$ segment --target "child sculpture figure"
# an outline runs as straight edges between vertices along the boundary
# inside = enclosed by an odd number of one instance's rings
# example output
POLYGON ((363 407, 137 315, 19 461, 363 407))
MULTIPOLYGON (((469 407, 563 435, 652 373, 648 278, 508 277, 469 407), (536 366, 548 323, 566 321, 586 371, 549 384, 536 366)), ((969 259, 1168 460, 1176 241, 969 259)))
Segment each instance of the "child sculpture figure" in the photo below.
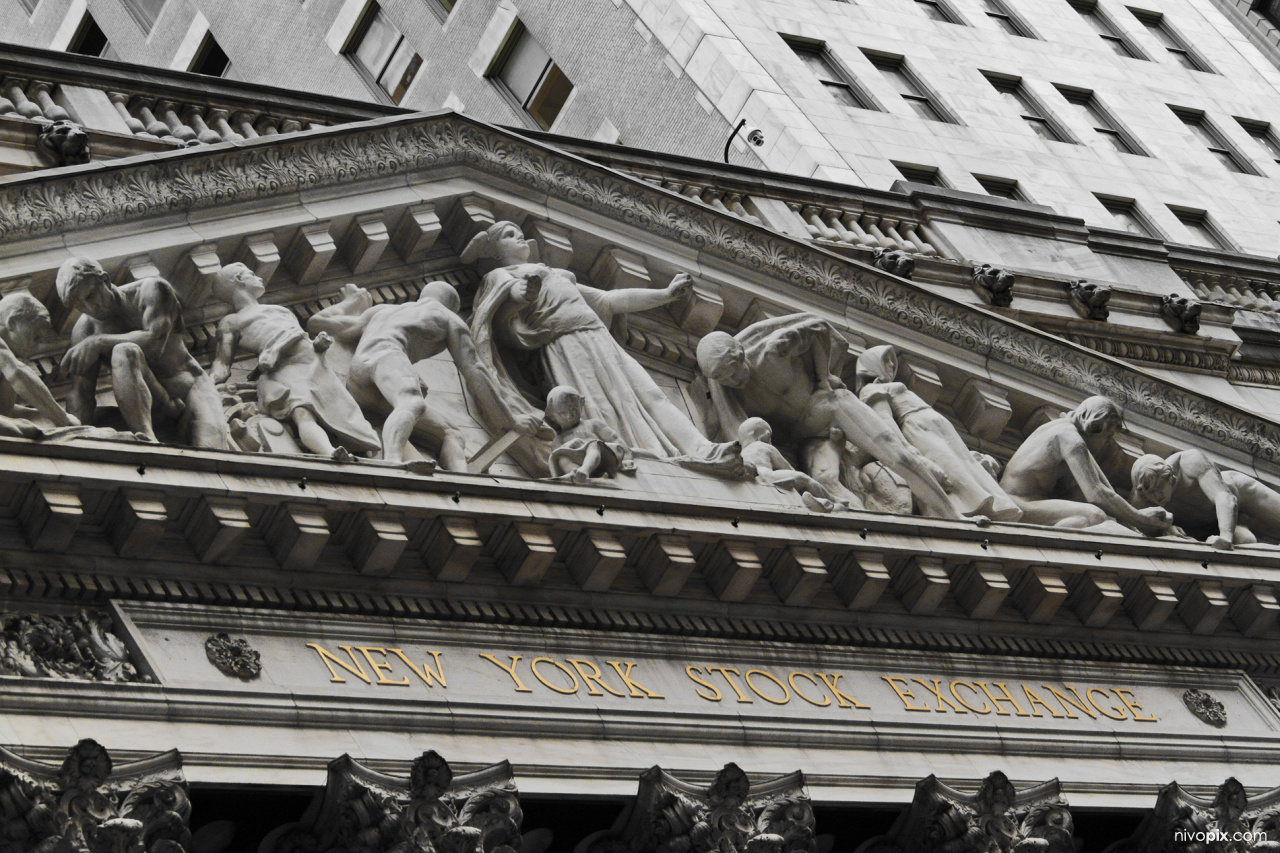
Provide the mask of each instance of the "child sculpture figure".
POLYGON ((632 450, 624 444, 616 431, 602 420, 583 416, 585 404, 583 396, 573 387, 562 385, 555 387, 548 393, 545 416, 558 433, 547 463, 554 477, 565 477, 576 483, 582 484, 594 477, 614 477, 619 473, 633 473, 636 467, 632 450))
POLYGON ((830 512, 836 509, 850 509, 849 505, 839 500, 821 483, 809 475, 794 469, 777 448, 772 445, 772 427, 761 417, 749 417, 739 425, 738 435, 744 461, 754 466, 757 472, 757 481, 785 490, 793 490, 799 493, 806 506, 816 512, 830 512))

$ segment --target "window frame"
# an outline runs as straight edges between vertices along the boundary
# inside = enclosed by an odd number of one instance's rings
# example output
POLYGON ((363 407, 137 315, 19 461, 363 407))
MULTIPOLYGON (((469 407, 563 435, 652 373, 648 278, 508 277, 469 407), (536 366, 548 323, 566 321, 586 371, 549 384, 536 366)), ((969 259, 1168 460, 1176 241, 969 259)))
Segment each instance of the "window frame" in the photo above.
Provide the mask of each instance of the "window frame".
POLYGON ((970 26, 950 4, 942 0, 913 0, 914 4, 918 7, 929 20, 960 26, 970 26), (929 9, 934 10, 937 14, 930 14, 929 9))
POLYGON ((537 130, 548 131, 553 127, 572 100, 577 87, 550 54, 525 26, 518 17, 513 22, 501 46, 495 54, 485 76, 516 111, 529 127, 537 130), (514 92, 501 76, 521 39, 527 36, 547 57, 547 61, 530 90, 530 94, 523 100, 514 92), (553 70, 561 76, 569 85, 568 93, 548 125, 544 127, 529 107, 541 93, 553 70))
MULTIPOLYGON (((168 4, 168 0, 161 0, 159 7, 156 11, 154 17, 150 16, 140 0, 121 0, 122 5, 138 25, 144 34, 149 34, 168 4)), ((38 4, 39 0, 35 0, 38 4)))
POLYGON ((1118 140, 1120 145, 1112 145, 1111 150, 1136 156, 1150 157, 1149 153, 1101 101, 1093 90, 1081 89, 1058 84, 1053 85, 1066 102, 1078 108, 1096 134, 1111 140, 1118 140), (1100 127, 1096 120, 1100 118, 1103 123, 1100 127))
POLYGON ((973 173, 972 177, 976 180, 986 194, 994 198, 1024 202, 1032 202, 1024 190, 1020 181, 1016 179, 973 173), (993 193, 993 188, 997 190, 993 193))
POLYGON ((107 59, 118 59, 118 55, 114 51, 109 38, 91 13, 86 9, 64 52, 77 55, 95 57, 107 59), (84 41, 90 27, 101 35, 103 44, 101 50, 95 53, 86 53, 80 48, 84 41))
POLYGON ((825 42, 806 39, 788 35, 779 34, 783 41, 810 74, 817 79, 820 85, 829 92, 835 90, 848 94, 848 99, 832 95, 833 100, 849 108, 876 111, 883 111, 879 105, 838 60, 825 42), (823 77, 805 58, 806 54, 813 56, 827 68, 831 76, 823 77))
POLYGON ((188 72, 222 79, 226 78, 233 66, 229 56, 217 41, 211 30, 205 33, 187 69, 188 72), (216 75, 195 69, 207 60, 210 52, 215 47, 226 59, 226 63, 221 72, 216 75))
POLYGON ((1130 38, 1126 35, 1100 6, 1097 0, 1065 0, 1084 19, 1098 22, 1099 26, 1091 26, 1096 35, 1111 46, 1112 53, 1119 56, 1146 61, 1151 61, 1130 38), (1117 44, 1123 50, 1116 50, 1117 44))
MULTIPOLYGON (((409 44, 402 30, 394 23, 376 0, 369 0, 359 16, 341 52, 350 62, 378 99, 384 104, 400 105, 425 64, 420 54, 409 45, 412 55, 401 78, 408 76, 399 98, 395 97, 395 90, 388 90, 379 80, 391 66, 401 47, 409 44), (396 32, 398 39, 388 55, 386 63, 380 70, 370 69, 357 54, 364 40, 369 34, 379 14, 383 15, 388 25, 396 32), (409 67, 413 68, 412 74, 407 71, 409 67)), ((400 88, 397 82, 396 91, 400 88)))
POLYGON ((1198 243, 1188 244, 1203 248, 1208 248, 1220 251, 1234 251, 1236 248, 1232 241, 1228 239, 1222 229, 1216 225, 1208 211, 1168 204, 1166 206, 1178 221, 1186 228, 1189 233, 1197 233, 1194 229, 1195 225, 1203 229, 1214 245, 1205 247, 1198 243))
POLYGON ((986 17, 998 22, 1007 22, 1008 28, 1001 27, 1001 31, 1008 35, 1039 40, 1039 36, 1024 19, 1002 0, 981 0, 986 17))
POLYGON ((1140 23, 1151 33, 1153 38, 1170 54, 1176 57, 1185 58, 1186 63, 1178 62, 1179 66, 1204 73, 1217 73, 1201 55, 1194 51, 1173 27, 1168 23, 1167 17, 1162 13, 1129 6, 1129 10, 1140 23))
POLYGON ((1240 152, 1215 125, 1204 111, 1168 105, 1173 113, 1185 127, 1199 129, 1207 140, 1193 130, 1191 132, 1219 162, 1225 165, 1224 160, 1232 163, 1235 168, 1226 167, 1229 172, 1257 176, 1261 174, 1247 157, 1240 152))
POLYGON ((891 160, 890 162, 906 182, 941 188, 949 188, 949 184, 944 178, 939 167, 914 164, 891 160))
POLYGON ((1236 115, 1235 120, 1245 131, 1267 154, 1276 164, 1280 166, 1280 139, 1276 135, 1270 122, 1243 118, 1236 115))
POLYGON ((1003 95, 1008 96, 1005 101, 1012 99, 1020 105, 1019 115, 1025 124, 1031 127, 1036 136, 1043 140, 1071 144, 1078 144, 1062 124, 1052 113, 1026 86, 1022 78, 986 71, 979 72, 995 90, 1003 95), (1049 136, 1034 130, 1039 126, 1048 130, 1049 136))
POLYGON ((1139 233, 1125 227, 1119 227, 1113 230, 1120 230, 1140 236, 1163 240, 1165 237, 1141 208, 1136 200, 1100 193, 1092 193, 1100 204, 1114 219, 1118 219, 1118 213, 1126 215, 1134 221, 1139 227, 1139 233))
POLYGON ((958 125, 962 124, 913 70, 904 56, 878 52, 863 48, 862 53, 901 99, 910 105, 915 117, 925 120, 958 125), (901 79, 912 94, 903 93, 895 83, 895 79, 901 79), (924 115, 915 105, 921 104, 933 113, 933 117, 924 115), (896 78, 890 74, 901 75, 896 78))

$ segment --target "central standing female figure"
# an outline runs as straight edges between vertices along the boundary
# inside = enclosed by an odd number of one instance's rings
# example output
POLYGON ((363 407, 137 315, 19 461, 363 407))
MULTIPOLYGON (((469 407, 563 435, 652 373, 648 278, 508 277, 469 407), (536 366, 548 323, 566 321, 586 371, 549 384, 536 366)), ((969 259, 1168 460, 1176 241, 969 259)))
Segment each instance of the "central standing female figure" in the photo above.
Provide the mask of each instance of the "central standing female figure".
MULTIPOLYGON (((499 265, 484 277, 475 303, 471 329, 480 358, 493 369, 499 380, 519 390, 531 413, 550 387, 569 384, 582 394, 589 416, 608 423, 627 446, 649 455, 732 476, 743 476, 739 443, 715 444, 702 435, 687 415, 674 406, 650 376, 614 339, 608 329, 614 315, 660 307, 687 297, 693 284, 688 274, 677 274, 664 289, 630 288, 604 291, 578 283, 572 271, 528 263, 531 245, 516 224, 502 220, 474 237, 460 255, 465 264, 487 257, 499 265), (538 353, 537 364, 519 364, 518 352, 538 353)), ((525 452, 520 453, 521 465, 546 476, 546 452, 531 456, 527 441, 525 452)))

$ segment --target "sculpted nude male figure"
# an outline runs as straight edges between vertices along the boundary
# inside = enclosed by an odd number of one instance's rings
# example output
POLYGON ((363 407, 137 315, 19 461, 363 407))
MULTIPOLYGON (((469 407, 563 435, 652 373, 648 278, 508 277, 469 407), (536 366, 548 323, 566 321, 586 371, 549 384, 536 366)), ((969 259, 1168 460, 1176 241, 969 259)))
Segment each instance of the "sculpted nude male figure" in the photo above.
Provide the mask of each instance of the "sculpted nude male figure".
POLYGON ((1258 540, 1250 526, 1274 536, 1280 529, 1280 494, 1250 476, 1237 471, 1219 468, 1201 450, 1191 449, 1175 453, 1164 460, 1153 454, 1144 455, 1135 462, 1132 469, 1133 491, 1131 498, 1135 506, 1160 506, 1172 511, 1176 522, 1208 527, 1216 520, 1218 533, 1209 537, 1206 543, 1221 550, 1228 550, 1239 544, 1255 544, 1258 540))
POLYGON ((33 353, 39 348, 39 342, 54 335, 48 313, 40 302, 27 292, 14 292, 0 298, 0 434, 33 438, 42 437, 46 432, 41 426, 18 414, 15 407, 19 400, 28 404, 57 427, 77 426, 79 422, 59 405, 36 372, 21 359, 21 355, 33 353))
POLYGON ((83 313, 72 330, 72 345, 62 359, 61 369, 72 377, 72 388, 68 398, 68 411, 84 424, 92 423, 96 402, 96 383, 103 363, 109 366, 115 398, 129 429, 147 439, 156 441, 152 418, 153 406, 174 418, 184 414, 188 423, 190 443, 201 448, 232 449, 231 440, 218 393, 211 379, 189 353, 182 339, 181 304, 172 286, 163 278, 151 277, 120 286, 113 285, 104 269, 92 259, 74 258, 61 265, 55 285, 63 303, 83 313))
POLYGON ((430 409, 425 390, 413 365, 447 350, 480 409, 498 414, 498 419, 517 432, 549 439, 555 435, 539 416, 515 414, 478 356, 469 329, 459 316, 460 298, 448 282, 438 281, 425 284, 416 303, 376 305, 353 315, 344 303, 360 304, 363 291, 357 288, 344 288, 344 302, 316 314, 307 324, 311 330, 327 331, 354 349, 348 374, 348 389, 363 406, 390 410, 382 430, 383 459, 388 462, 403 463, 413 428, 422 428, 438 447, 441 466, 452 471, 467 471, 466 447, 462 431, 430 409))
POLYGON ((1022 522, 1063 527, 1082 528, 1101 524, 1112 518, 1147 535, 1162 535, 1170 531, 1172 516, 1158 506, 1139 510, 1115 492, 1094 456, 1107 453, 1115 435, 1123 426, 1120 408, 1107 397, 1095 396, 1085 400, 1073 411, 1036 429, 1022 444, 1007 464, 999 484, 1023 511, 1022 522), (1078 486, 1086 503, 1059 497, 1061 484, 1078 486))

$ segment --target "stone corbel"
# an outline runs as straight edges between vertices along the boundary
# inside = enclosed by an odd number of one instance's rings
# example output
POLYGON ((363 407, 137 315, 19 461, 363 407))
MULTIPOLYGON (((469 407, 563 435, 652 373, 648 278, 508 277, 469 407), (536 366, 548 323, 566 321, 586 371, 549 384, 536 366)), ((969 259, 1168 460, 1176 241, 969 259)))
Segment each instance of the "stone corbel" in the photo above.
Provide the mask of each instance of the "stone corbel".
POLYGON ((640 578, 651 594, 662 596, 674 596, 679 594, 691 575, 696 563, 688 537, 676 534, 654 534, 637 551, 634 561, 640 578))
POLYGON ((1051 622, 1061 606, 1068 598, 1069 592, 1063 578, 1061 570, 1051 566, 1031 566, 1021 572, 1012 591, 1012 600, 1028 622, 1034 624, 1047 624, 1051 622))
POLYGON ((163 533, 168 521, 168 515, 164 500, 164 493, 158 490, 126 488, 117 491, 107 515, 107 531, 118 555, 125 558, 144 558, 150 556, 163 533))
POLYGON ((707 548, 704 557, 703 573, 708 585, 720 601, 742 601, 748 596, 764 569, 757 548, 750 542, 744 540, 722 539, 707 548))
POLYGON ((933 365, 915 357, 898 352, 899 365, 897 380, 904 382, 910 390, 931 406, 937 402, 942 390, 942 382, 933 365))
POLYGON ((1127 614, 1140 631, 1152 631, 1159 630, 1173 613, 1178 604, 1178 595, 1168 580, 1156 576, 1144 575, 1130 579, 1124 586, 1124 606, 1127 614))
POLYGON ((127 258, 122 265, 121 271, 122 275, 127 272, 128 281, 138 281, 153 277, 162 277, 162 273, 150 254, 142 254, 127 258))
POLYGON ((289 245, 284 255, 284 264, 299 285, 312 284, 319 280, 337 251, 337 247, 329 231, 330 223, 325 221, 303 225, 289 245))
POLYGON ((1272 587, 1264 584, 1254 584, 1237 592, 1229 610, 1229 616, 1242 634, 1248 637, 1257 637, 1265 635, 1276 624, 1277 616, 1280 612, 1280 604, 1272 587))
POLYGON ((314 566, 330 536, 330 529, 319 506, 286 501, 269 511, 263 525, 264 537, 270 549, 283 569, 287 571, 308 569, 314 566))
POLYGON ((76 485, 51 482, 35 481, 28 489, 18 512, 18 518, 28 543, 35 550, 61 553, 66 551, 83 518, 84 512, 76 485))
POLYGON ((810 603, 820 590, 828 578, 826 565, 817 549, 810 546, 800 545, 791 545, 774 551, 766 567, 770 583, 775 593, 784 604, 792 606, 804 606, 810 603))
POLYGON ((350 529, 345 531, 347 552, 360 574, 368 576, 385 576, 390 574, 409 543, 409 539, 398 513, 369 510, 361 510, 353 515, 350 521, 350 529))
POLYGON ((499 568, 510 583, 515 586, 537 586, 558 554, 550 535, 551 529, 544 525, 525 522, 513 522, 494 537, 495 545, 491 553, 499 568))
POLYGON ((994 615, 1011 591, 1010 584, 1000 563, 993 561, 973 561, 957 571, 954 579, 955 597, 971 618, 978 619, 988 619, 994 615))
POLYGON ((360 215, 355 217, 342 241, 342 253, 353 274, 359 275, 372 271, 391 242, 387 227, 380 213, 360 215))
POLYGON ((522 228, 527 238, 536 240, 538 252, 538 262, 554 268, 568 268, 572 260, 574 251, 571 232, 568 228, 545 220, 529 219, 522 228))
POLYGON ((487 199, 475 194, 466 194, 456 199, 446 212, 444 223, 444 231, 450 243, 456 251, 460 252, 478 232, 484 231, 496 222, 492 203, 487 199))
POLYGON ((891 575, 882 555, 848 551, 833 562, 831 570, 833 586, 837 596, 847 609, 854 611, 865 611, 871 609, 880 599, 890 585, 891 575))
POLYGON ((1210 635, 1214 633, 1221 622, 1228 614, 1230 603, 1221 583, 1215 580, 1201 579, 1191 583, 1177 604, 1176 609, 1178 614, 1194 635, 1210 635))
POLYGON ((611 290, 627 288, 651 288, 653 283, 644 257, 640 255, 618 247, 607 247, 600 252, 590 269, 589 276, 592 285, 602 290, 611 290))
POLYGON ((985 441, 994 441, 999 438, 1012 414, 1006 390, 972 376, 961 388, 953 404, 953 409, 970 434, 985 441))
POLYGON ((391 237, 391 245, 401 259, 407 263, 417 262, 423 259, 434 246, 443 229, 434 204, 430 203, 424 203, 408 208, 401 217, 391 237))
POLYGON ((462 517, 438 516, 425 524, 420 550, 429 571, 436 580, 443 582, 460 582, 466 580, 476 560, 483 551, 483 542, 479 536, 473 519, 462 517))
POLYGON ((186 517, 181 525, 188 542, 200 560, 208 564, 225 564, 233 562, 248 536, 251 526, 247 513, 247 501, 238 498, 205 496, 191 502, 186 517))
POLYGON ((174 269, 170 280, 184 308, 191 309, 203 307, 210 297, 215 276, 222 267, 222 263, 218 256, 216 244, 209 243, 197 246, 188 251, 178 263, 174 269))
POLYGON ((626 560, 626 552, 624 546, 614 533, 604 530, 587 528, 572 534, 565 544, 564 561, 572 576, 582 590, 592 592, 602 592, 609 590, 626 560))
POLYGON ((242 263, 265 283, 269 283, 281 263, 281 257, 272 232, 268 232, 245 237, 235 257, 236 261, 242 263))
POLYGON ((937 610, 951 586, 951 580, 943 560, 939 558, 917 555, 912 555, 895 574, 895 592, 911 615, 931 615, 937 610))
POLYGON ((1068 603, 1086 627, 1101 628, 1110 623, 1124 601, 1124 596, 1117 577, 1113 572, 1089 571, 1077 575, 1069 586, 1070 593, 1068 603))
POLYGON ((682 329, 698 339, 716 329, 723 314, 724 308, 721 286, 695 278, 693 282, 693 288, 689 298, 670 306, 671 313, 682 329))

